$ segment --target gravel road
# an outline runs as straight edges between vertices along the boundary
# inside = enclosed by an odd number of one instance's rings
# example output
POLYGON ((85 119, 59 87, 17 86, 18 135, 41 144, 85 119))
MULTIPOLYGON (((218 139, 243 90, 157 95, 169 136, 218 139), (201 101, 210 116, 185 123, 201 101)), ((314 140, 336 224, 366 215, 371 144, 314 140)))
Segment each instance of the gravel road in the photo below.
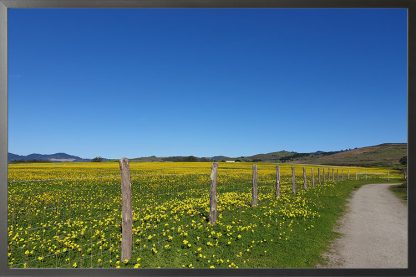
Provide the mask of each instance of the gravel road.
POLYGON ((348 204, 347 212, 341 220, 337 231, 342 235, 332 243, 330 251, 324 255, 329 261, 328 265, 319 267, 342 268, 407 268, 407 207, 405 203, 394 195, 389 189, 390 184, 370 184, 361 187, 354 192, 348 204))

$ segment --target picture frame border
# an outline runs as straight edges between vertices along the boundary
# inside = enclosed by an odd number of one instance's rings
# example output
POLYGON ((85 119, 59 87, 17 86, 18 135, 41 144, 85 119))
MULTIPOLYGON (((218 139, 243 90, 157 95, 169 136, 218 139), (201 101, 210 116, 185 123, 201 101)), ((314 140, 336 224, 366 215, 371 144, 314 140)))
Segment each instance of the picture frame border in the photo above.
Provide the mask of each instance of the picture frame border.
POLYGON ((416 2, 409 0, 98 0, 0 0, 0 276, 53 276, 57 275, 66 276, 255 276, 259 275, 272 276, 410 276, 416 276, 416 186, 415 182, 416 172, 415 146, 416 116, 416 27, 416 2), (408 15, 408 108, 408 240, 408 269, 402 269, 289 269, 158 269, 18 269, 12 269, 8 268, 7 246, 7 229, 8 143, 8 50, 7 46, 8 30, 7 21, 8 9, 19 9, 21 8, 179 8, 406 8, 408 15))

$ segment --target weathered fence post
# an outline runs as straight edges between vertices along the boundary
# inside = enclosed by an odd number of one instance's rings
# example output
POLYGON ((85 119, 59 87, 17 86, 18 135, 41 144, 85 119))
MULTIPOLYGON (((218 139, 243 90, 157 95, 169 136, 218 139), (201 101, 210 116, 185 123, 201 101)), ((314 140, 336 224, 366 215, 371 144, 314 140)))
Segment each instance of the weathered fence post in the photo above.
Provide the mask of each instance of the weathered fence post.
POLYGON ((321 177, 320 168, 318 168, 318 182, 320 186, 321 184, 321 177))
POLYGON ((252 199, 251 206, 253 206, 257 205, 258 200, 258 196, 257 179, 257 165, 254 164, 252 167, 252 199))
POLYGON ((280 195, 280 168, 278 164, 276 167, 276 188, 275 195, 277 199, 280 195))
POLYGON ((350 169, 348 169, 348 180, 350 180, 350 169))
POLYGON ((403 168, 404 178, 406 182, 407 180, 407 166, 404 170, 403 168))
POLYGON ((323 179, 324 184, 326 181, 325 169, 323 167, 322 171, 323 179))
POLYGON ((368 179, 367 170, 365 173, 365 179, 367 180, 368 179))
POLYGON ((294 195, 296 192, 296 184, 295 173, 295 169, 292 165, 292 191, 294 195))
POLYGON ((338 182, 340 178, 339 177, 339 169, 337 169, 336 172, 336 181, 338 182))
POLYGON ((311 180, 313 189, 315 186, 314 174, 314 170, 312 167, 311 169, 311 177, 312 179, 311 180))
POLYGON ((330 174, 330 168, 328 168, 328 179, 327 177, 328 181, 331 181, 330 174))
POLYGON ((211 177, 210 198, 210 207, 209 220, 210 224, 214 225, 216 224, 217 216, 217 184, 218 168, 218 164, 219 163, 216 162, 212 163, 211 177))
POLYGON ((303 169, 303 185, 304 189, 307 189, 307 185, 306 170, 304 166, 303 169))
POLYGON ((341 181, 344 181, 344 171, 345 170, 341 169, 341 181))
POLYGON ((332 168, 332 181, 335 181, 334 174, 334 168, 332 168))
POLYGON ((127 158, 122 158, 119 162, 121 177, 122 206, 122 230, 121 257, 122 261, 131 259, 132 249, 132 217, 131 190, 131 183, 129 166, 129 162, 127 158))
POLYGON ((358 180, 358 172, 356 170, 356 180, 358 180))

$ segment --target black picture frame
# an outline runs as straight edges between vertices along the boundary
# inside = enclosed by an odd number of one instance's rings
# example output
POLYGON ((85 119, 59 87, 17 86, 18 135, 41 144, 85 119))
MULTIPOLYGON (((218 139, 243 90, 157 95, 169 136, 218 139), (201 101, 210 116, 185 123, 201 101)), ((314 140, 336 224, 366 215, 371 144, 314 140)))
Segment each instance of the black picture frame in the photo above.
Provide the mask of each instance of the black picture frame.
POLYGON ((0 0, 0 276, 18 276, 23 275, 50 276, 54 275, 69 276, 75 275, 120 276, 163 276, 205 276, 212 275, 235 276, 260 275, 299 276, 303 275, 308 276, 359 276, 416 276, 416 186, 415 182, 416 170, 415 138, 416 122, 416 27, 416 1, 404 0, 0 0), (7 259, 7 176, 8 164, 7 160, 8 146, 8 110, 7 57, 8 53, 7 42, 8 29, 7 22, 7 16, 9 8, 405 8, 408 12, 408 216, 408 269, 402 269, 139 269, 9 269, 7 259))

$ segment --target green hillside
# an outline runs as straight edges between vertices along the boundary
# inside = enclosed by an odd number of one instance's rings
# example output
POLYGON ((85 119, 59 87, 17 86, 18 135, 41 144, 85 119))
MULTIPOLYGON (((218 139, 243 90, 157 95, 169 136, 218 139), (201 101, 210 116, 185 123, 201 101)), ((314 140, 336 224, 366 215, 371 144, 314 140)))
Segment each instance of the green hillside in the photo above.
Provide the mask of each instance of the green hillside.
POLYGON ((322 154, 311 154, 292 161, 290 162, 299 163, 322 164, 337 165, 346 165, 369 166, 400 166, 399 160, 404 156, 407 156, 407 144, 403 143, 386 143, 380 145, 358 148, 346 151, 343 151, 328 155, 322 154))

